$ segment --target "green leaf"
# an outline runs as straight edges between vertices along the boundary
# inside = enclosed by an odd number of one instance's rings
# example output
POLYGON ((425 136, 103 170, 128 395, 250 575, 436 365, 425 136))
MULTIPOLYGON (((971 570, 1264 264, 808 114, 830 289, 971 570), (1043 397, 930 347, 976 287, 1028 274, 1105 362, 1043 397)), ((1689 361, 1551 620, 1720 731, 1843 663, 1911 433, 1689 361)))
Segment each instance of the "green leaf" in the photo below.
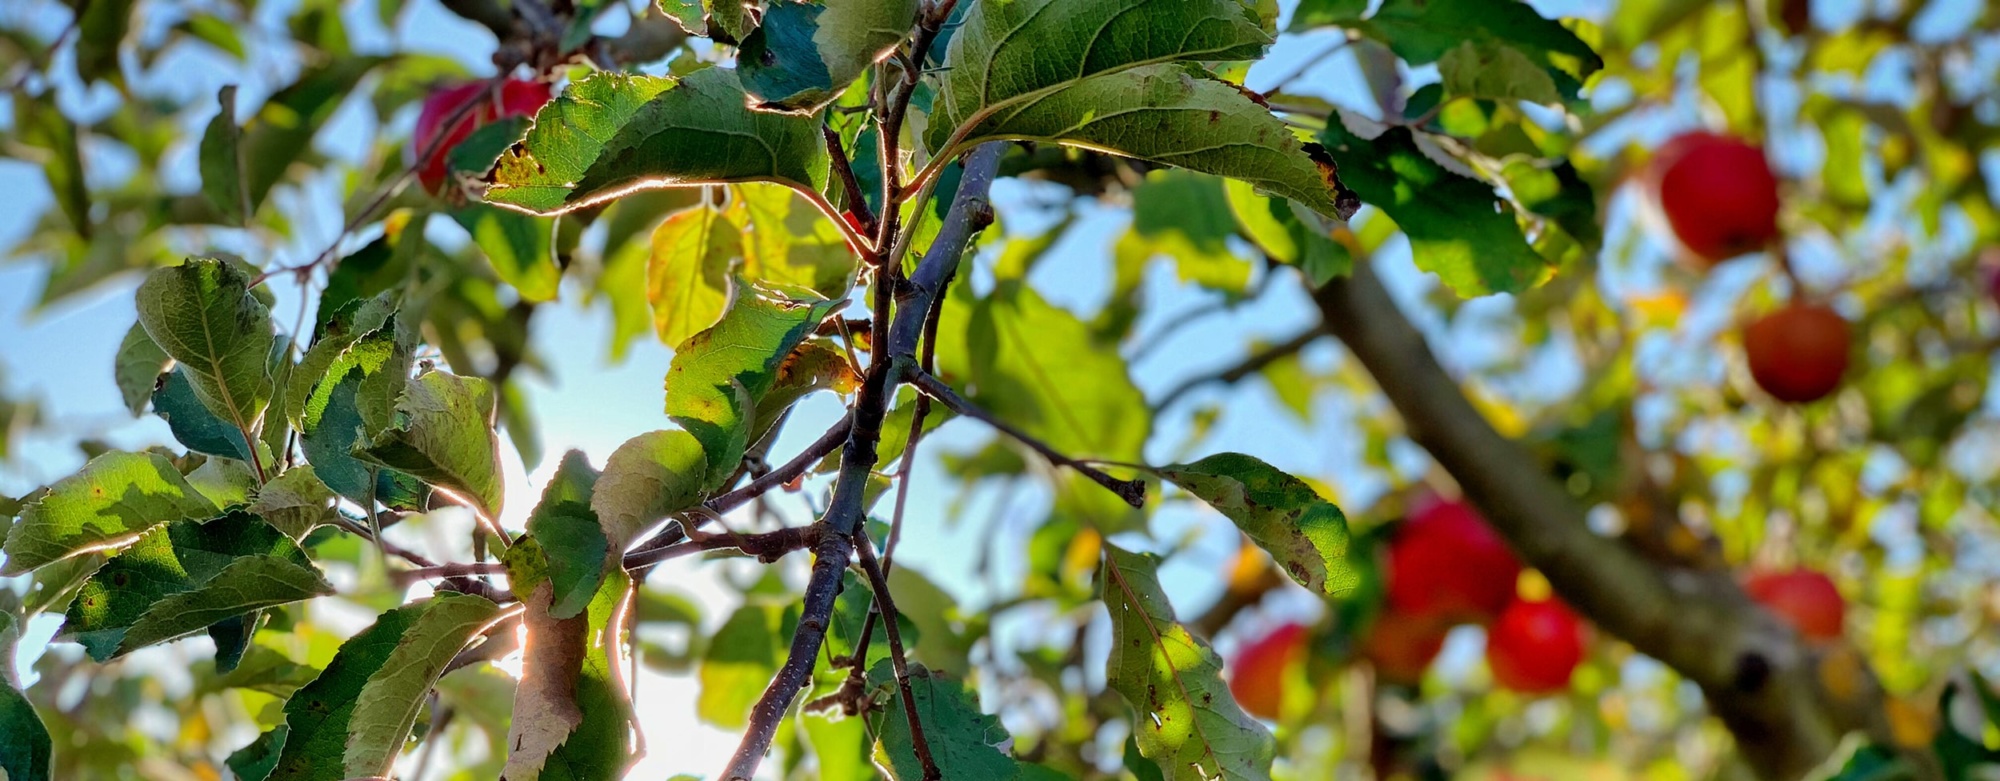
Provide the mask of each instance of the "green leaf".
POLYGON ((277 556, 260 555, 241 558, 228 565, 197 589, 169 596, 159 601, 126 632, 118 651, 120 655, 144 646, 165 642, 202 630, 224 619, 249 612, 331 594, 335 591, 314 568, 277 556))
POLYGON ((1269 779, 1275 748, 1273 736, 1259 722, 1241 711, 1220 676, 1223 661, 1208 645, 1178 624, 1157 578, 1158 558, 1150 554, 1132 553, 1106 543, 1101 588, 1112 619, 1112 650, 1107 663, 1107 684, 1137 710, 1133 728, 1141 754, 1157 763, 1165 779, 1269 779))
MULTIPOLYGON (((962 682, 945 673, 932 671, 920 664, 910 664, 909 673, 913 698, 932 755, 945 781, 979 781, 1017 778, 1022 768, 1004 747, 1013 740, 997 717, 980 711, 977 695, 962 682)), ((914 750, 913 739, 901 690, 896 686, 891 661, 883 660, 872 666, 868 677, 876 687, 888 687, 892 696, 877 714, 877 753, 886 757, 885 768, 893 781, 917 781, 925 776, 914 750)))
POLYGON ((488 175, 487 201, 531 212, 553 214, 600 203, 637 189, 766 180, 814 194, 827 179, 829 162, 816 118, 752 111, 734 70, 712 66, 679 79, 599 73, 577 82, 541 110, 526 138, 505 152, 488 175))
POLYGON ((254 430, 274 390, 268 360, 276 338, 267 306, 249 291, 249 279, 234 266, 221 260, 192 258, 182 265, 154 270, 136 293, 139 321, 153 340, 172 358, 186 368, 196 396, 215 415, 245 433, 254 430))
MULTIPOLYGON (((277 729, 289 733, 282 740, 282 750, 266 781, 343 781, 348 778, 344 761, 350 722, 355 712, 357 696, 400 646, 401 639, 426 611, 429 601, 407 604, 381 614, 371 626, 346 641, 318 677, 289 697, 284 706, 285 724, 277 729)), ((401 747, 402 736, 397 737, 396 746, 401 747)))
POLYGON ((860 717, 844 717, 837 712, 823 714, 809 714, 801 719, 806 738, 812 749, 818 781, 878 781, 879 773, 871 760, 872 744, 866 720, 860 717))
POLYGON ((1261 193, 1294 199, 1329 217, 1345 220, 1360 205, 1342 185, 1332 161, 1316 146, 1300 140, 1290 128, 1239 86, 1217 79, 1190 64, 1159 64, 1094 77, 1014 103, 1005 112, 968 117, 963 139, 954 149, 964 149, 984 141, 1007 139, 1056 142, 1247 181, 1261 193))
POLYGON ((553 602, 548 609, 556 619, 575 617, 588 607, 602 581, 606 560, 610 553, 609 542, 592 507, 594 487, 600 476, 581 451, 569 451, 545 489, 540 502, 531 512, 526 525, 547 556, 548 575, 554 590, 553 602))
MULTIPOLYGON (((972 3, 950 42, 943 61, 944 79, 928 121, 927 146, 939 157, 973 145, 972 126, 1015 113, 1018 109, 1093 77, 1153 63, 1259 59, 1272 41, 1253 8, 1241 0, 1189 0, 1168 5, 1141 0, 1021 0, 972 3)), ((1068 122, 1093 115, 1087 111, 1071 112, 1068 122)))
POLYGON ((236 121, 236 103, 237 85, 222 86, 218 96, 219 111, 206 128, 199 145, 199 167, 202 179, 202 192, 229 224, 243 224, 250 216, 247 170, 243 159, 242 130, 236 121))
POLYGON ((44 177, 57 205, 79 238, 89 240, 93 233, 90 215, 91 202, 76 125, 56 105, 54 92, 50 90, 37 99, 18 94, 14 98, 14 121, 10 139, 47 151, 42 167, 44 177))
MULTIPOLYGON (((287 382, 285 407, 293 422, 302 432, 319 429, 335 388, 351 373, 359 372, 363 377, 383 375, 377 383, 395 388, 393 392, 383 389, 392 401, 414 360, 400 349, 406 345, 398 333, 394 307, 384 294, 372 298, 354 300, 324 315, 315 341, 306 351, 287 382)), ((378 426, 386 425, 391 406, 371 410, 369 417, 378 426)))
POLYGON ((550 218, 527 215, 482 204, 473 204, 452 211, 453 218, 471 234, 474 243, 488 260, 500 279, 515 288, 524 300, 538 302, 554 301, 559 291, 561 271, 552 252, 554 221, 550 218))
POLYGON ((255 633, 263 618, 262 611, 254 611, 224 619, 208 626, 207 633, 216 648, 215 657, 215 668, 217 672, 226 674, 237 669, 249 649, 255 633))
POLYGON ((1515 159, 1508 162, 1502 173, 1515 199, 1528 211, 1552 220, 1561 229, 1593 252, 1602 245, 1603 237, 1594 193, 1590 184, 1584 180, 1571 162, 1564 160, 1551 166, 1524 159, 1515 159))
POLYGON ((146 619, 165 598, 203 588, 232 563, 249 556, 273 556, 310 568, 304 552, 289 538, 253 514, 236 511, 208 521, 182 520, 155 528, 105 562, 83 586, 68 609, 62 637, 83 644, 94 660, 102 662, 140 647, 123 642, 133 626, 146 619))
POLYGON ((941 373, 982 407, 1062 452, 1080 458, 1138 462, 1151 424, 1142 396, 1115 344, 1099 343, 1088 326, 1071 313, 1048 303, 1033 289, 1016 281, 998 285, 985 299, 974 299, 970 286, 955 286, 940 318, 938 359, 941 373))
POLYGON ((115 379, 127 407, 135 416, 144 412, 146 404, 154 391, 158 379, 170 358, 146 333, 142 325, 135 323, 123 339, 115 357, 115 379))
POLYGON ((325 65, 305 70, 297 81, 273 94, 246 125, 239 146, 241 159, 247 167, 245 174, 248 212, 254 214, 278 181, 284 178, 291 166, 309 154, 318 129, 330 119, 361 80, 377 66, 389 60, 381 57, 344 56, 328 58, 325 65))
POLYGON ((686 341, 676 352, 666 378, 666 413, 702 443, 710 467, 704 489, 716 487, 735 470, 749 442, 756 405, 777 383, 779 367, 794 350, 840 302, 795 300, 767 296, 753 289, 743 289, 718 324, 686 341))
POLYGON ((496 400, 490 383, 483 379, 462 377, 433 370, 409 381, 395 406, 397 423, 363 444, 357 444, 353 452, 361 460, 416 477, 434 486, 448 489, 474 503, 488 518, 499 518, 504 497, 493 418, 496 400))
POLYGON ((443 593, 429 599, 421 615, 402 634, 395 648, 358 692, 349 721, 344 761, 348 777, 385 776, 400 752, 433 685, 452 659, 491 624, 502 610, 490 600, 474 595, 443 593))
POLYGON ((265 781, 273 772, 288 736, 288 729, 281 725, 263 733, 250 744, 234 752, 224 762, 239 781, 265 781))
POLYGON ((1409 237, 1416 266, 1437 274, 1445 284, 1462 297, 1522 291, 1541 283, 1550 273, 1547 262, 1525 242, 1511 206, 1497 197, 1488 184, 1450 171, 1424 154, 1410 128, 1390 128, 1371 141, 1348 130, 1341 122, 1331 122, 1324 136, 1326 147, 1362 200, 1383 210, 1409 237))
POLYGON ((696 334, 714 325, 722 314, 729 297, 731 260, 741 253, 741 233, 714 208, 703 206, 674 214, 661 223, 652 235, 650 258, 646 266, 646 297, 651 306, 653 325, 663 343, 677 347, 696 334))
POLYGON ((192 488, 166 458, 156 453, 109 452, 91 460, 77 473, 52 484, 42 498, 26 506, 7 537, 5 566, 0 568, 0 577, 18 575, 80 553, 124 546, 157 525, 180 520, 214 517, 218 509, 192 488))
POLYGON ((12 781, 49 781, 52 743, 50 735, 40 717, 31 704, 4 676, 0 676, 0 734, 7 738, 0 741, 0 777, 12 781))
MULTIPOLYGON (((861 627, 866 623, 875 601, 873 589, 866 579, 851 570, 843 574, 843 581, 825 637, 825 653, 832 657, 852 656, 860 644, 861 627)), ((870 635, 866 663, 871 669, 877 662, 889 659, 890 653, 886 629, 878 618, 870 635)), ((905 615, 898 615, 899 636, 908 649, 916 649, 921 639, 921 630, 905 615)), ((843 680, 846 676, 846 671, 830 671, 843 680)))
POLYGON ((1375 14, 1363 22, 1346 25, 1384 43, 1413 67, 1436 62, 1464 44, 1501 44, 1516 50, 1533 64, 1545 70, 1563 96, 1574 97, 1583 80, 1603 67, 1603 61, 1587 44, 1559 22, 1541 17, 1532 6, 1520 0, 1385 0, 1375 14))
POLYGON ((317 476, 312 465, 302 464, 289 469, 261 486, 247 511, 257 515, 291 539, 300 540, 317 527, 335 523, 338 516, 333 506, 335 495, 317 476))
POLYGON ((510 781, 536 781, 550 756, 583 721, 584 716, 576 700, 576 686, 582 674, 589 637, 589 620, 580 616, 562 619, 550 615, 551 591, 547 583, 536 586, 526 603, 525 626, 533 642, 526 645, 507 740, 507 763, 501 777, 510 781))
POLYGON ((185 365, 178 365, 162 375, 152 395, 152 410, 166 421, 175 439, 194 452, 246 461, 250 460, 250 450, 242 430, 218 418, 203 405, 197 395, 185 365))
POLYGON ((752 604, 739 608, 713 635, 702 660, 698 675, 700 686, 696 708, 700 719, 725 729, 740 730, 747 724, 750 710, 783 661, 798 618, 797 605, 752 604))
POLYGON ((79 14, 75 22, 77 32, 73 55, 79 76, 87 83, 106 78, 120 77, 118 51, 127 35, 136 0, 96 0, 74 6, 79 14))
POLYGON ((1351 253, 1311 222, 1318 218, 1300 210, 1295 201, 1258 195, 1248 183, 1236 180, 1226 180, 1224 188, 1230 209, 1242 234, 1269 257, 1300 269, 1314 288, 1351 272, 1354 260, 1351 253))
POLYGON ((802 195, 778 186, 752 184, 732 188, 749 229, 742 242, 745 277, 761 285, 786 291, 810 291, 830 299, 844 299, 853 288, 858 267, 857 259, 840 230, 802 195))
POLYGON ((589 500, 608 542, 608 550, 623 551, 638 535, 671 514, 694 507, 701 502, 709 464, 701 443, 685 430, 669 429, 642 434, 627 441, 611 454, 589 500))
POLYGON ((330 316, 319 339, 294 370, 287 403, 301 436, 300 443, 318 478, 339 495, 366 506, 375 500, 393 507, 418 508, 425 489, 414 476, 365 463, 352 451, 395 424, 395 405, 409 382, 408 372, 413 360, 410 345, 414 340, 400 320, 393 318, 385 298, 380 297, 341 308, 330 316))
POLYGON ((1175 260, 1181 280, 1198 284, 1234 297, 1247 293, 1252 266, 1230 250, 1229 240, 1237 234, 1223 186, 1223 179, 1177 170, 1158 170, 1148 173, 1144 182, 1133 193, 1133 222, 1130 232, 1120 239, 1114 252, 1141 262, 1162 254, 1175 260))
POLYGON ((1450 96, 1480 99, 1519 100, 1552 105, 1563 102, 1554 81, 1547 71, 1513 47, 1492 41, 1476 42, 1468 40, 1443 55, 1437 63, 1444 90, 1450 96))
POLYGON ((777 0, 765 8, 759 27, 742 40, 738 61, 744 88, 759 110, 814 112, 835 98, 869 67, 899 46, 910 33, 917 14, 917 0, 820 0, 816 2, 777 0))
POLYGON ((1359 20, 1367 12, 1369 0, 1300 0, 1294 11, 1289 29, 1295 32, 1328 25, 1348 25, 1359 20))
POLYGON ((1308 484, 1249 455, 1222 452, 1191 463, 1163 467, 1159 473, 1228 517, 1302 586, 1330 597, 1349 591, 1359 582, 1348 560, 1349 534, 1346 518, 1339 508, 1321 498, 1308 484))

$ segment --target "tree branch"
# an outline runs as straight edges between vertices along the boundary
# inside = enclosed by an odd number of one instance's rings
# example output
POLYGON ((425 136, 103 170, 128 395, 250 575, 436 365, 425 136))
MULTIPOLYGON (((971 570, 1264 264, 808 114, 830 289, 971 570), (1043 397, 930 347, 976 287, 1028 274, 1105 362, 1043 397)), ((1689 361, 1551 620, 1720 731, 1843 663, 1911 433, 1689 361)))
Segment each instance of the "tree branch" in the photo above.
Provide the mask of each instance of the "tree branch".
MULTIPOLYGON (((741 487, 710 500, 704 505, 709 511, 719 515, 730 511, 755 498, 796 479, 846 441, 853 422, 851 418, 843 418, 814 442, 785 464, 769 471, 741 487)), ((685 528, 671 523, 625 556, 624 566, 629 570, 643 566, 647 562, 645 558, 686 539, 685 528)), ((656 561, 671 557, 652 559, 656 561)))
MULTIPOLYGON (((815 547, 816 560, 806 591, 802 614, 785 663, 753 708, 749 727, 721 778, 730 781, 751 779, 775 735, 778 723, 808 680, 822 644, 852 547, 852 538, 865 517, 864 495, 868 479, 879 459, 878 445, 889 399, 915 361, 915 350, 930 306, 955 271, 974 234, 992 221, 992 211, 986 200, 1004 146, 989 143, 967 154, 963 179, 938 234, 908 282, 896 294, 894 320, 871 365, 849 415, 851 423, 833 493, 826 512, 815 525, 823 530, 815 547)), ((879 322, 890 315, 882 306, 874 313, 879 322)))
MULTIPOLYGON (((1676 670, 1702 687, 1713 709, 1735 735, 1746 760, 1760 776, 1772 779, 1799 778, 1823 761, 1847 730, 1880 726, 1856 721, 1852 714, 1880 710, 1826 701, 1815 676, 1820 651, 1807 647, 1791 629, 1752 603, 1727 573, 1660 568, 1617 541, 1597 535, 1586 526, 1585 512, 1521 445, 1504 437, 1474 408, 1364 262, 1349 278, 1334 280, 1314 294, 1328 329, 1343 340, 1403 418, 1408 434, 1456 478, 1468 498, 1523 559, 1546 575, 1558 593, 1599 627, 1676 670)), ((1880 688, 1864 669, 1862 691, 1852 699, 1874 700, 1880 688)))
POLYGON ((1143 507, 1145 500, 1145 483, 1140 480, 1122 480, 1111 476, 1096 468, 1055 450, 1045 443, 1004 421, 960 396, 946 384, 931 375, 912 367, 910 382, 925 394, 944 404, 956 413, 981 420, 1032 449, 1054 464, 1072 469, 1116 494, 1134 508, 1143 507))
POLYGON ((1295 355, 1327 334, 1323 325, 1309 329, 1287 340, 1254 353, 1230 368, 1209 374, 1190 378, 1168 392, 1152 407, 1156 410, 1164 410, 1186 394, 1200 387, 1213 383, 1234 384, 1285 358, 1295 355))
MULTIPOLYGON (((904 703, 905 715, 912 733, 913 749, 923 770, 923 781, 939 781, 942 776, 928 743, 910 682, 905 649, 900 637, 897 616, 885 569, 878 560, 864 527, 856 530, 856 548, 859 554, 859 562, 872 587, 877 612, 882 616, 882 624, 890 647, 892 668, 904 703)), ((865 651, 857 651, 856 670, 865 665, 865 651)))

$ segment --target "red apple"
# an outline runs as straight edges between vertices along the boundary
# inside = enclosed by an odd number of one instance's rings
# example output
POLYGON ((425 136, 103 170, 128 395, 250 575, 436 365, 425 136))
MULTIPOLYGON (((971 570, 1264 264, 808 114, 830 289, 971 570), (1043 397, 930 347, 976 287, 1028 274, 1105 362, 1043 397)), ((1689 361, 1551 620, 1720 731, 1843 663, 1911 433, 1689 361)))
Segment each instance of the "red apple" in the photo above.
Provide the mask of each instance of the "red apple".
POLYGON ((1497 684, 1506 689, 1529 694, 1546 694, 1567 688, 1573 672, 1584 656, 1585 641, 1583 624, 1569 609, 1553 599, 1545 601, 1518 600, 1509 605, 1490 628, 1487 640, 1487 659, 1497 684))
POLYGON ((476 82, 434 92, 424 101, 417 123, 410 155, 420 181, 426 190, 434 194, 441 192, 448 175, 448 159, 451 149, 463 141, 477 128, 501 118, 532 115, 551 99, 552 95, 548 82, 510 79, 501 84, 497 105, 486 82, 476 82), (481 103, 447 129, 444 125, 467 105, 476 101, 481 103), (432 153, 417 160, 427 149, 432 153))
POLYGON ((1832 580, 1823 573, 1807 569, 1799 569, 1787 572, 1755 572, 1745 583, 1746 590, 1752 598, 1796 628, 1804 637, 1820 640, 1838 639, 1843 635, 1845 611, 1844 601, 1832 580))
POLYGON ((1761 148, 1732 137, 1704 132, 1691 132, 1670 140, 1654 158, 1647 172, 1658 204, 1682 245, 1710 265, 1762 248, 1777 236, 1778 185, 1761 148))
POLYGON ((1416 684, 1441 650, 1450 629, 1449 623, 1436 618, 1389 611, 1380 615, 1361 646, 1361 654, 1373 664, 1380 678, 1393 683, 1416 684))
POLYGON ((1847 322, 1835 311, 1823 305, 1795 302, 1752 323, 1743 334, 1750 372, 1759 386, 1778 400, 1795 403, 1810 402, 1825 397, 1836 389, 1849 364, 1850 332, 1847 322))
POLYGON ((1228 683, 1232 695, 1246 712, 1264 719, 1277 719, 1281 715, 1284 691, 1289 667, 1303 660, 1306 640, 1306 628, 1298 624, 1286 624, 1244 647, 1229 666, 1230 675, 1228 683))
POLYGON ((1422 499, 1390 542, 1388 572, 1388 611, 1458 621, 1483 621, 1491 618, 1512 600, 1521 565, 1506 545, 1475 510, 1463 502, 1432 498, 1422 499))

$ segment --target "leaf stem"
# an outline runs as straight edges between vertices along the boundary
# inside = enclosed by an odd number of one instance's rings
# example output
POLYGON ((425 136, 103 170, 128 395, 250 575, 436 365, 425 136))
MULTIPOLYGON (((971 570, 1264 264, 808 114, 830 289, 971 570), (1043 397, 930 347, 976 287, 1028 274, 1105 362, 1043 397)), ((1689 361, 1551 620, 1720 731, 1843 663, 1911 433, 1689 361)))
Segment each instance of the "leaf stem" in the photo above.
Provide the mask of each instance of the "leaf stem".
POLYGON ((1146 493, 1145 484, 1142 480, 1123 480, 1113 477, 1086 463, 1057 451, 1047 444, 965 399, 936 377, 915 369, 909 382, 920 390, 959 414, 978 419, 1034 450, 1051 463, 1074 470, 1116 494, 1134 508, 1143 507, 1146 493))

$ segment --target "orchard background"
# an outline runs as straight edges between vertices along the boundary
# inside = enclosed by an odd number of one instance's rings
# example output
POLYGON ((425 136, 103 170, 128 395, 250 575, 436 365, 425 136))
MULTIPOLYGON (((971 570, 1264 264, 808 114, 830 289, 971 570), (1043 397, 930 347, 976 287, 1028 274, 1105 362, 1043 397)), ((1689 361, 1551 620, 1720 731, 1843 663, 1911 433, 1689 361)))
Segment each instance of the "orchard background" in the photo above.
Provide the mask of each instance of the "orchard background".
POLYGON ((1977 1, 1027 0, 756 2, 171 2, 25 0, 0 7, 1 154, 0 501, 0 779, 701 778, 1993 778, 2000 770, 1999 397, 1989 388, 1998 303, 2000 18, 1977 1))

